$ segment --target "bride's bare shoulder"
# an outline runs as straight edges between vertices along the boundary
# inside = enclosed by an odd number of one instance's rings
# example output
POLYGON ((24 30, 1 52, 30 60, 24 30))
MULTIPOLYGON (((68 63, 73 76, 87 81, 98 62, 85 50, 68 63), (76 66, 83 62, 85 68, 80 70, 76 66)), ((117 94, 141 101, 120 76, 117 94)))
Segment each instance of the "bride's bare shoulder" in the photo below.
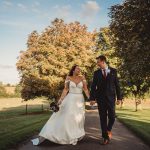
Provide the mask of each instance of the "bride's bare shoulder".
POLYGON ((67 76, 66 79, 66 80, 70 80, 71 78, 71 76, 67 76))
POLYGON ((80 75, 81 80, 86 80, 85 76, 84 75, 80 75))

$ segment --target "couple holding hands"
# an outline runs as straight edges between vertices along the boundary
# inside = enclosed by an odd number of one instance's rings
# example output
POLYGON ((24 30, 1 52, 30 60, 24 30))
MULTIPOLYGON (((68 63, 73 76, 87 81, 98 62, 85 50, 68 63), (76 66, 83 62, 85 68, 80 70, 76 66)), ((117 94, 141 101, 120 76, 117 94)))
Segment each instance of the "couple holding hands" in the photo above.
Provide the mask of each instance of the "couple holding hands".
POLYGON ((115 103, 120 104, 122 100, 122 95, 120 89, 119 82, 116 69, 112 68, 113 67, 108 67, 106 57, 102 55, 96 58, 99 69, 94 72, 90 93, 88 89, 85 77, 80 75, 80 68, 78 65, 74 65, 71 69, 65 81, 64 89, 60 98, 58 102, 59 108, 59 112, 53 113, 40 132, 38 138, 32 140, 33 145, 38 145, 46 139, 50 140, 52 142, 60 144, 69 144, 76 145, 78 141, 82 139, 85 135, 84 125, 85 119, 85 106, 83 92, 84 91, 90 102, 90 105, 97 103, 98 107, 98 112, 99 112, 102 135, 102 140, 100 143, 103 145, 109 144, 109 143, 112 138, 112 128, 115 121, 115 103))

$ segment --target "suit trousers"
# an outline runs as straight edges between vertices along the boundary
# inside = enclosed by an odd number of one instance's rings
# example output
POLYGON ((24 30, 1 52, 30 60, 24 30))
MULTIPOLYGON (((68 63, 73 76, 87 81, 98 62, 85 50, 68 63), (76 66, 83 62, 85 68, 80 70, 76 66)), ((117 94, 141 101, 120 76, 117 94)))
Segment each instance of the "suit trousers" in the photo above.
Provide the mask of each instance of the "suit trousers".
POLYGON ((100 118, 100 122, 102 133, 102 137, 107 139, 108 137, 108 131, 111 131, 114 123, 115 121, 115 100, 113 101, 108 100, 108 99, 106 96, 105 98, 98 101, 98 109, 100 118))

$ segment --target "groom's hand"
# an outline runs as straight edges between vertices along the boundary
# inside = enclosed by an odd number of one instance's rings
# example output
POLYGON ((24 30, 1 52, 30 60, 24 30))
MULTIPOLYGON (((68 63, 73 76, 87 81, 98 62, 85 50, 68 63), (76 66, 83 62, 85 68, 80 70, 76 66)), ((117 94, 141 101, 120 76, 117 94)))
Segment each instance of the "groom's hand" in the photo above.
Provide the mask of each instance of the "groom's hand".
POLYGON ((90 104, 91 106, 95 104, 96 102, 92 100, 91 102, 90 100, 90 104))
POLYGON ((121 104, 121 100, 117 100, 116 103, 116 105, 120 105, 121 104))

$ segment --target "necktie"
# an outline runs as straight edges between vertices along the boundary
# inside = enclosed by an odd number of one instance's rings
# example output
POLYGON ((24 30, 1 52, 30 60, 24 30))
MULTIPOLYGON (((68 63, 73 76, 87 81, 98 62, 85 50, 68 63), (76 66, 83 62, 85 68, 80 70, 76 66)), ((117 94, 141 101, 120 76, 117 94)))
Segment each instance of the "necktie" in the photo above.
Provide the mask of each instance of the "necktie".
POLYGON ((104 69, 103 71, 103 75, 106 80, 106 70, 104 69))

